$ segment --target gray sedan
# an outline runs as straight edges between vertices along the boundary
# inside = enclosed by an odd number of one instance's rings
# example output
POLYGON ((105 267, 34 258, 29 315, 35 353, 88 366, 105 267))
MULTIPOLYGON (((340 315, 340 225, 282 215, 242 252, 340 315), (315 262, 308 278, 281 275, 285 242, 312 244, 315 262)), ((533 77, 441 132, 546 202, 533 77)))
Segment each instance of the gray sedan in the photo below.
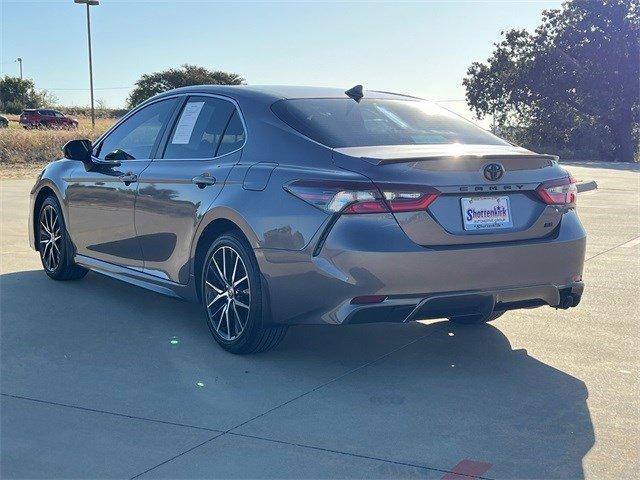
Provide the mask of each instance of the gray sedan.
POLYGON ((74 140, 64 147, 64 157, 47 165, 32 190, 29 227, 32 246, 39 251, 46 274, 56 280, 80 279, 89 269, 164 294, 201 302, 212 337, 225 349, 238 354, 271 349, 281 341, 289 325, 313 323, 351 324, 370 322, 403 322, 431 318, 446 318, 462 324, 490 321, 508 310, 544 306, 568 308, 578 305, 583 291, 582 275, 586 237, 576 213, 576 187, 574 179, 560 167, 556 156, 538 154, 513 145, 438 106, 418 98, 384 92, 300 87, 194 86, 161 93, 131 111, 96 141, 74 140))

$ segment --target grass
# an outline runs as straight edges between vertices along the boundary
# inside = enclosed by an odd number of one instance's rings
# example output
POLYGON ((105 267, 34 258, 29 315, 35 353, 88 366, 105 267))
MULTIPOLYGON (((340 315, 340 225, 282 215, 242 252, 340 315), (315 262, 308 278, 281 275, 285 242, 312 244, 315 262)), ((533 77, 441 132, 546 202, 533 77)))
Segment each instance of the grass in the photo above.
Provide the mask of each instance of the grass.
POLYGON ((17 123, 18 116, 5 114, 10 121, 9 128, 0 129, 0 178, 4 179, 25 178, 35 178, 46 164, 62 156, 61 149, 66 142, 73 139, 84 138, 93 140, 109 128, 117 120, 101 118, 96 119, 96 127, 92 130, 90 117, 78 117, 79 125, 76 130, 56 130, 52 129, 34 130, 26 130, 17 123))

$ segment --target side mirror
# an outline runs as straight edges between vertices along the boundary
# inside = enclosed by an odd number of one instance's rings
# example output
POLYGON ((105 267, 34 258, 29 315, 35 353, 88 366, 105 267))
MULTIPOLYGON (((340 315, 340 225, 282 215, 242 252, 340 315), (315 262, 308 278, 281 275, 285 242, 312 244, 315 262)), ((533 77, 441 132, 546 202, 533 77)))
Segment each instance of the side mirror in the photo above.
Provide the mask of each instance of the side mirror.
POLYGON ((84 139, 80 139, 78 140, 72 140, 66 143, 63 148, 64 157, 71 160, 75 160, 85 162, 91 162, 91 157, 92 145, 90 140, 84 139))

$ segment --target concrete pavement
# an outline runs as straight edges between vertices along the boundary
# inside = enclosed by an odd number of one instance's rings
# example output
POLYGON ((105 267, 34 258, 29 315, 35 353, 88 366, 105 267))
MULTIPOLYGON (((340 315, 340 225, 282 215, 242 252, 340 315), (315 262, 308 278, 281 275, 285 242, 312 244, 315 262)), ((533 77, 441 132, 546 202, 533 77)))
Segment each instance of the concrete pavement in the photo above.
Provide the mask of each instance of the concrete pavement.
POLYGON ((0 477, 5 478, 399 478, 470 478, 448 472, 479 474, 486 478, 639 478, 639 295, 640 177, 637 167, 626 165, 586 164, 569 166, 578 179, 598 181, 599 190, 579 195, 579 213, 589 234, 583 303, 576 309, 561 312, 548 308, 510 312, 488 326, 464 327, 437 321, 404 325, 316 326, 292 328, 278 351, 246 357, 228 355, 211 340, 199 306, 168 298, 92 273, 79 282, 53 282, 42 272, 37 254, 29 249, 26 234, 28 193, 33 181, 1 181, 0 367, 1 377, 0 477))

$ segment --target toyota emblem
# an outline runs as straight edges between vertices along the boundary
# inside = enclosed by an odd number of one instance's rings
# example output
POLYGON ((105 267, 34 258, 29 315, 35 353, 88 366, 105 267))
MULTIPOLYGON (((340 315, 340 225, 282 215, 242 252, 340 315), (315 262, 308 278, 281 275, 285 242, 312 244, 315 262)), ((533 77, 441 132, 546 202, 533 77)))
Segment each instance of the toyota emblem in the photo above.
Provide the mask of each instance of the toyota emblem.
POLYGON ((505 171, 503 165, 496 163, 491 163, 484 166, 483 173, 486 180, 492 181, 496 181, 502 178, 505 171))

